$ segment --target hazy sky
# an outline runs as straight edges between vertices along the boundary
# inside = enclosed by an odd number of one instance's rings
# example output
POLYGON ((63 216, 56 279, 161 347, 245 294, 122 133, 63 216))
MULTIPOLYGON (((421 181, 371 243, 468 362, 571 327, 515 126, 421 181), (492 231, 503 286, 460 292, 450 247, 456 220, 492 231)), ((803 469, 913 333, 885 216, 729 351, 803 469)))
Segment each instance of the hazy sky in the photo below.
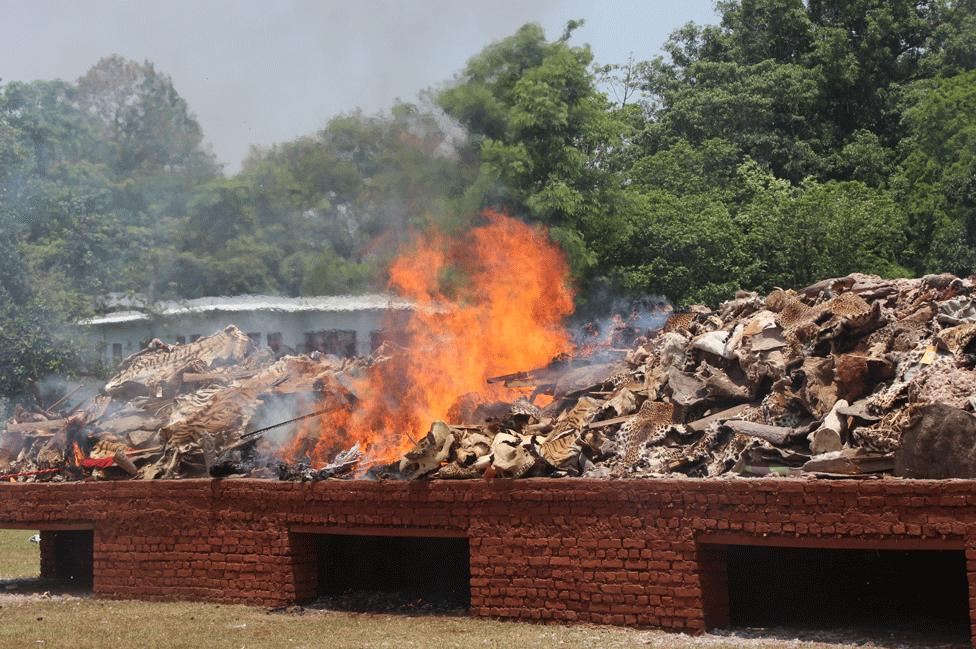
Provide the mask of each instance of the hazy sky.
POLYGON ((197 116, 214 151, 230 173, 236 170, 252 144, 266 145, 316 131, 330 116, 359 107, 368 112, 386 109, 396 97, 411 101, 419 90, 448 80, 485 45, 510 34, 525 22, 540 22, 551 38, 559 35, 568 19, 583 18, 587 24, 575 34, 574 42, 590 44, 599 63, 623 62, 631 51, 638 59, 653 56, 672 30, 687 22, 714 22, 713 0, 399 0, 266 0, 262 2, 205 0, 146 0, 139 2, 96 0, 0 0, 0 76, 4 81, 61 78, 74 81, 102 56, 114 53, 139 61, 147 59, 173 78, 175 86, 197 116))

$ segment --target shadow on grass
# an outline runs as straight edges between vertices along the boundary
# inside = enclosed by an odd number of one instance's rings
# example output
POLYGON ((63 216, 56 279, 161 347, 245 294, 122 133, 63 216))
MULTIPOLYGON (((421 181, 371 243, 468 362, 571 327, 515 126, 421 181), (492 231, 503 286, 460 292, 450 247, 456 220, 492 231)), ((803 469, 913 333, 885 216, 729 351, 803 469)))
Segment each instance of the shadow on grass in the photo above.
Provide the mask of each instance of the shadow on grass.
POLYGON ((0 594, 23 595, 38 595, 46 593, 52 595, 68 595, 76 597, 91 596, 91 584, 79 583, 67 580, 36 577, 26 577, 24 578, 16 578, 0 579, 0 594))
POLYGON ((300 606, 292 606, 274 609, 273 612, 300 614, 307 610, 332 611, 351 613, 369 613, 402 615, 407 617, 422 616, 468 616, 468 607, 451 598, 399 592, 371 591, 350 591, 345 593, 332 595, 323 595, 312 601, 300 606))
POLYGON ((887 649, 961 649, 971 647, 970 638, 965 634, 952 629, 938 630, 930 627, 919 629, 912 626, 910 620, 898 626, 874 627, 854 627, 829 629, 806 627, 737 627, 729 629, 712 629, 709 634, 722 637, 749 639, 767 639, 814 642, 840 647, 861 646, 879 647, 887 649))

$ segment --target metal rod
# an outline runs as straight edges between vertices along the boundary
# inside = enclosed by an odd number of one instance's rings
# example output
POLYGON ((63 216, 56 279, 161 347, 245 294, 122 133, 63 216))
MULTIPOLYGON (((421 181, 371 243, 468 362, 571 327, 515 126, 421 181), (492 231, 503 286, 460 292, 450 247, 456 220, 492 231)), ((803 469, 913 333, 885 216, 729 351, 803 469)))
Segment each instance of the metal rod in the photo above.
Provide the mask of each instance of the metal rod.
POLYGON ((332 408, 328 408, 299 416, 282 422, 244 433, 240 437, 245 438, 257 435, 264 432, 290 424, 299 421, 323 415, 333 410, 332 408))
POLYGON ((67 393, 50 406, 48 407, 48 411, 53 411, 53 409, 60 405, 75 394, 83 388, 83 384, 81 384, 74 388, 74 389, 67 393))

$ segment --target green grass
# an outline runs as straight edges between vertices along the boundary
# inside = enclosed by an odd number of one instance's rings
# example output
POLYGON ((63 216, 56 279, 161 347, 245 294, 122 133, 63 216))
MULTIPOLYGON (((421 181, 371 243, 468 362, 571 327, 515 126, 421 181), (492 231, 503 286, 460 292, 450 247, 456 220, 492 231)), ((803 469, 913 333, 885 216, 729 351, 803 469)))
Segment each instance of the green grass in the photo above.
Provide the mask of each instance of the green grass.
POLYGON ((212 649, 301 649, 426 648, 447 649, 479 647, 501 649, 548 649, 586 647, 605 649, 736 649, 839 649, 843 645, 776 639, 748 639, 711 636, 696 638, 663 632, 610 627, 544 625, 454 617, 355 614, 326 611, 307 611, 303 614, 275 613, 252 607, 181 602, 156 603, 65 598, 47 599, 0 596, 0 647, 34 647, 76 649, 101 649, 108 646, 129 649, 187 649, 201 647, 212 649))
POLYGON ((12 530, 0 529, 0 579, 35 577, 39 576, 39 544, 29 542, 28 538, 37 532, 22 530, 12 530))
MULTIPOLYGON (((59 647, 81 649, 109 647, 186 649, 204 646, 214 649, 302 648, 433 647, 440 649, 475 647, 514 649, 593 646, 606 648, 631 647, 692 647, 693 639, 660 633, 610 628, 560 627, 459 618, 353 614, 311 610, 302 615, 269 613, 257 608, 195 603, 155 603, 75 599, 67 600, 36 600, 19 604, 4 603, 0 609, 0 647, 59 647), (656 636, 658 643, 647 642, 656 636)), ((738 643, 728 642, 714 646, 732 649, 738 643)))

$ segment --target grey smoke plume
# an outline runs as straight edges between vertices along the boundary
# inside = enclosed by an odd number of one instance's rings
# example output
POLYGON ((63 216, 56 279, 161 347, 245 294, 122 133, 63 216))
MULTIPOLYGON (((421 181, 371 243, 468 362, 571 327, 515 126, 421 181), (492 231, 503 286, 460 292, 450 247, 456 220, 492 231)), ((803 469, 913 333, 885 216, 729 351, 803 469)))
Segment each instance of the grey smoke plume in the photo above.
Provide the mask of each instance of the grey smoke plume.
POLYGON ((162 3, 92 0, 82 3, 57 0, 34 2, 0 0, 0 76, 6 80, 75 79, 101 57, 113 52, 137 61, 150 60, 173 77, 179 93, 186 97, 227 170, 235 172, 252 144, 265 146, 316 131, 329 117, 358 107, 370 113, 388 108, 396 98, 412 99, 418 90, 446 81, 487 43, 509 35, 525 22, 538 22, 556 37, 569 19, 585 18, 586 24, 578 33, 578 41, 591 43, 598 62, 623 63, 632 51, 639 60, 653 57, 670 32, 689 20, 701 23, 714 22, 713 0, 690 0, 678 4, 661 0, 619 0, 603 4, 588 0, 496 0, 492 2, 446 0, 402 1, 287 0, 271 3, 245 3, 228 0, 177 0, 162 3))

